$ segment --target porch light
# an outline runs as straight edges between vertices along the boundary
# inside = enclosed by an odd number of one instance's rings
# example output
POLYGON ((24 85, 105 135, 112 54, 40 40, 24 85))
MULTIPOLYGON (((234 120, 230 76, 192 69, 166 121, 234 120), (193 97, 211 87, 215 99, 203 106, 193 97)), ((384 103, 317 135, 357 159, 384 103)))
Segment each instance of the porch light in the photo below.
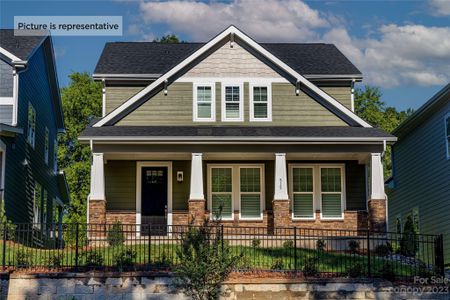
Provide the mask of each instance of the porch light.
POLYGON ((230 47, 233 48, 234 44, 234 33, 231 33, 230 36, 230 47))
POLYGON ((166 79, 164 82, 164 95, 167 96, 168 92, 167 88, 168 86, 168 82, 166 79))
POLYGON ((300 93, 300 85, 301 85, 300 81, 297 81, 296 84, 296 92, 295 90, 297 97, 300 93))

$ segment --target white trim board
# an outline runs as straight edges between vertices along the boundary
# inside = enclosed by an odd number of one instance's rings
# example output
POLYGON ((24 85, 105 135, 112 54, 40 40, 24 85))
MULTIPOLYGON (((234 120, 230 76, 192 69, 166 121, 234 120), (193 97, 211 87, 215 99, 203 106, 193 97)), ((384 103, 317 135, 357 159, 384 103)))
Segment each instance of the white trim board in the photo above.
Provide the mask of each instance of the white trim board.
POLYGON ((326 102, 330 103, 334 107, 345 115, 350 119, 361 126, 366 127, 372 127, 371 125, 360 118, 349 109, 338 101, 326 93, 293 69, 279 59, 233 25, 231 25, 212 39, 207 43, 184 60, 139 92, 133 96, 103 118, 93 125, 93 127, 99 127, 113 123, 123 118, 120 116, 139 102, 142 98, 159 87, 185 68, 197 59, 201 58, 202 55, 213 48, 217 44, 229 36, 233 35, 239 38, 248 45, 270 61, 285 71, 291 76, 296 79, 300 87, 304 86, 317 95, 326 102))

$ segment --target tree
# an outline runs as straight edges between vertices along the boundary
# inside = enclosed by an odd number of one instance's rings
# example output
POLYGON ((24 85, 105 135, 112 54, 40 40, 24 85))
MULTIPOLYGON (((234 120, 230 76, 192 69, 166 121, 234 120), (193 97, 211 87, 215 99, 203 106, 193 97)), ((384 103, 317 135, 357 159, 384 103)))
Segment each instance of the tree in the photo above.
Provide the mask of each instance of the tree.
POLYGON ((178 37, 176 35, 172 34, 168 34, 163 36, 159 39, 155 39, 154 42, 165 43, 180 43, 180 41, 178 37))
MULTIPOLYGON (((412 114, 413 110, 408 108, 406 111, 398 111, 393 107, 386 106, 386 104, 381 100, 382 94, 379 88, 367 85, 362 89, 355 89, 355 113, 362 118, 371 124, 372 126, 380 128, 390 133, 398 126, 409 116, 412 114)), ((384 157, 384 172, 385 178, 391 177, 392 170, 391 151, 391 147, 387 147, 384 157)))
POLYGON ((70 81, 69 86, 61 89, 62 106, 65 120, 66 133, 59 137, 59 145, 60 145, 58 158, 60 168, 64 170, 69 187, 71 203, 64 221, 71 223, 79 222, 86 223, 86 201, 89 193, 90 179, 90 165, 91 153, 89 145, 83 145, 77 140, 80 134, 95 117, 101 117, 102 96, 101 83, 93 81, 87 72, 82 73, 76 72, 69 75, 70 81))

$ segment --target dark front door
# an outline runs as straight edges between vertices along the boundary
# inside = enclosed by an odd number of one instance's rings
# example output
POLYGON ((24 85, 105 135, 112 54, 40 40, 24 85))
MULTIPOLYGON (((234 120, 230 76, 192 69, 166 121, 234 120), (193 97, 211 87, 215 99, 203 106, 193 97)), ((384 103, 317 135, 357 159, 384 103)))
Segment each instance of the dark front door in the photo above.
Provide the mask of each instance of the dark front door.
POLYGON ((143 224, 160 225, 166 226, 166 215, 168 194, 168 188, 167 167, 142 167, 142 201, 141 205, 142 221, 143 224))

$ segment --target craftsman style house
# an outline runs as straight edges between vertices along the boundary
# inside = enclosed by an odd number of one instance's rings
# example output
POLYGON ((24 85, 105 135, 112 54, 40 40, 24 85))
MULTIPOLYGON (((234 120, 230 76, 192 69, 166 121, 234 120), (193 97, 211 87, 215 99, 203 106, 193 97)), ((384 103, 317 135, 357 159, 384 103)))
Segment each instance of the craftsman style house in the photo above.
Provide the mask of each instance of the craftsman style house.
POLYGON ((119 220, 123 223, 176 225, 202 221, 205 216, 212 216, 221 206, 222 222, 235 226, 329 228, 386 230, 386 203, 382 165, 382 158, 386 145, 395 141, 395 137, 369 124, 353 113, 353 83, 362 79, 361 72, 332 44, 278 44, 258 43, 234 26, 230 26, 206 43, 161 44, 157 43, 106 43, 93 77, 103 83, 103 118, 94 121, 80 136, 80 140, 90 145, 92 152, 92 172, 88 217, 90 223, 108 223, 119 220))
POLYGON ((55 223, 61 221, 64 204, 68 203, 68 192, 64 174, 58 170, 57 161, 57 153, 58 149, 57 134, 64 132, 64 125, 51 36, 47 35, 33 36, 19 36, 11 29, 0 29, 0 198, 4 203, 7 217, 14 222, 33 223, 39 228, 45 223, 55 223))

